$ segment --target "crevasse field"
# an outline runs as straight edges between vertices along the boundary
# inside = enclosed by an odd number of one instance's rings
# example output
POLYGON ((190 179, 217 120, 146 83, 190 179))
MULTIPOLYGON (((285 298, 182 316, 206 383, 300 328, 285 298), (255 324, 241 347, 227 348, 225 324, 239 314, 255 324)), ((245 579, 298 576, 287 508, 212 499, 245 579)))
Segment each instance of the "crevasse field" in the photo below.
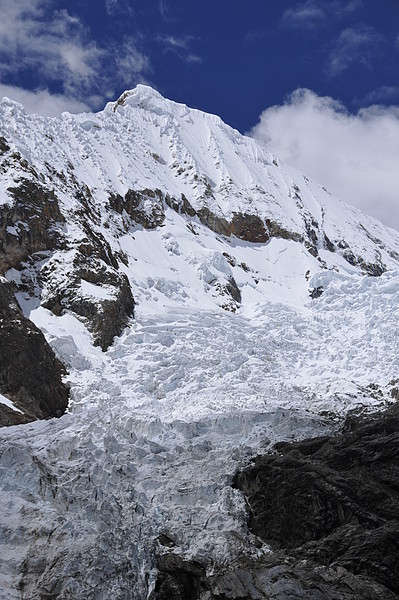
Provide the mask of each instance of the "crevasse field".
MULTIPOLYGON (((208 556, 219 566, 250 550, 243 496, 230 486, 235 471, 257 453, 266 450, 273 442, 332 432, 337 417, 356 407, 380 407, 388 398, 388 382, 395 377, 398 351, 398 308, 391 310, 399 285, 398 273, 388 273, 380 279, 340 277, 332 278, 324 295, 297 308, 271 300, 254 304, 236 314, 168 305, 157 311, 162 295, 157 291, 158 302, 139 304, 135 321, 106 353, 92 346, 86 329, 73 316, 54 317, 41 307, 31 317, 40 325, 68 368, 73 399, 68 414, 60 419, 1 430, 1 528, 2 582, 8 598, 20 598, 15 577, 25 563, 34 574, 35 561, 47 561, 41 586, 48 591, 63 583, 63 597, 130 598, 129 579, 137 598, 145 598, 153 586, 153 546, 161 532, 178 542, 178 551, 188 558, 208 556), (374 397, 370 384, 376 385, 387 395, 374 397)), ((265 545, 257 552, 269 552, 265 545)))

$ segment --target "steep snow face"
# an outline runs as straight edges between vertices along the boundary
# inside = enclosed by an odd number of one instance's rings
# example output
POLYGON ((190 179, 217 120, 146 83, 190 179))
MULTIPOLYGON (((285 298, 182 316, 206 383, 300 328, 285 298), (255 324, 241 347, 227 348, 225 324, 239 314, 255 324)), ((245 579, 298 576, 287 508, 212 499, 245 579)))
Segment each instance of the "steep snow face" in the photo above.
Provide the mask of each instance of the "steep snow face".
MULTIPOLYGON (((229 222, 237 214, 255 215, 260 217, 265 228, 265 239, 276 237, 300 239, 313 247, 313 253, 335 250, 354 264, 379 264, 384 269, 398 264, 397 246, 399 233, 388 230, 376 221, 332 197, 322 188, 298 172, 279 161, 250 138, 243 136, 216 117, 167 100, 150 88, 141 85, 126 93, 115 103, 108 104, 104 111, 96 114, 73 115, 66 113, 60 118, 49 119, 26 115, 18 104, 3 100, 0 106, 0 115, 5 139, 13 152, 21 154, 19 162, 13 165, 12 177, 26 177, 28 168, 35 171, 47 186, 57 191, 61 205, 70 212, 77 208, 76 185, 88 196, 87 200, 103 225, 108 224, 110 195, 117 194, 124 197, 129 190, 160 190, 160 198, 147 197, 148 210, 168 196, 179 203, 183 195, 205 221, 204 209, 229 222)), ((11 181, 10 174, 2 178, 2 201, 6 202, 11 181)), ((68 235, 75 234, 68 226, 68 235)), ((179 204, 179 212, 185 209, 179 204)))
POLYGON ((68 115, 53 120, 26 115, 19 105, 4 100, 0 106, 2 124, 0 209, 3 247, 0 265, 18 291, 17 297, 25 312, 42 331, 67 368, 72 398, 68 414, 59 419, 0 430, 0 586, 7 598, 113 599, 150 598, 155 586, 157 555, 172 552, 198 561, 209 569, 223 569, 246 556, 261 557, 271 551, 248 533, 244 497, 230 486, 235 471, 274 442, 331 432, 346 412, 385 406, 398 391, 398 234, 330 196, 327 192, 212 116, 166 100, 152 89, 140 85, 95 115, 68 115))
POLYGON ((169 101, 147 86, 138 86, 97 114, 63 115, 60 119, 26 115, 21 106, 5 99, 0 104, 3 137, 0 141, 0 192, 1 236, 0 269, 18 287, 20 304, 28 311, 39 303, 58 315, 68 309, 85 320, 97 343, 105 350, 128 323, 136 301, 157 302, 162 313, 162 305, 209 307, 221 307, 233 311, 265 297, 300 306, 316 286, 317 273, 332 269, 341 273, 378 275, 399 265, 399 234, 330 196, 322 187, 280 162, 253 141, 224 124, 219 118, 169 101))

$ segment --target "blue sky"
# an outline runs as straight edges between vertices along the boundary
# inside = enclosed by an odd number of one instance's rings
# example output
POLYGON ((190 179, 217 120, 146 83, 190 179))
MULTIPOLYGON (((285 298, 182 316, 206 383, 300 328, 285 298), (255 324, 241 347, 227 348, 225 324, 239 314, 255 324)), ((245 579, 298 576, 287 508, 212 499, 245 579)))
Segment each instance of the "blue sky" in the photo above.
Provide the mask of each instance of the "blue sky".
POLYGON ((316 0, 272 2, 265 0, 204 0, 197 2, 178 0, 70 0, 1 0, 3 20, 0 30, 0 83, 30 90, 45 90, 82 103, 93 109, 99 109, 109 100, 141 81, 153 85, 165 96, 220 115, 225 121, 243 132, 255 124, 260 114, 266 107, 281 103, 297 88, 308 88, 322 96, 328 95, 342 102, 351 112, 371 103, 399 103, 399 2, 395 0, 316 0))
MULTIPOLYGON (((0 96, 6 95, 23 103, 27 110, 52 115, 62 111, 97 110, 140 82, 152 85, 166 97, 221 116, 228 123, 242 132, 250 131, 284 159, 319 179, 320 168, 309 169, 317 160, 324 135, 328 133, 329 144, 344 144, 347 152, 357 152, 356 137, 372 148, 375 140, 368 132, 374 129, 379 148, 387 131, 395 133, 382 155, 399 151, 396 128, 399 117, 399 2, 395 0, 285 0, 281 2, 262 0, 204 0, 197 2, 178 0, 28 0, 0 0, 2 19, 0 26, 0 96), (349 141, 347 127, 357 130, 349 141), (303 148, 303 137, 312 140, 303 148), (277 125, 283 128, 284 136, 280 136, 277 125)), ((364 191, 337 189, 342 197, 365 195, 371 184, 365 181, 364 191)), ((375 195, 362 205, 369 212, 385 203, 375 195)), ((392 196, 396 181, 392 172, 388 181, 392 196)), ((322 183, 331 185, 323 162, 322 183)), ((391 199, 382 217, 389 218, 392 205, 391 199)), ((367 170, 364 163, 357 176, 366 176, 367 170)), ((355 175, 345 175, 349 182, 355 175)))

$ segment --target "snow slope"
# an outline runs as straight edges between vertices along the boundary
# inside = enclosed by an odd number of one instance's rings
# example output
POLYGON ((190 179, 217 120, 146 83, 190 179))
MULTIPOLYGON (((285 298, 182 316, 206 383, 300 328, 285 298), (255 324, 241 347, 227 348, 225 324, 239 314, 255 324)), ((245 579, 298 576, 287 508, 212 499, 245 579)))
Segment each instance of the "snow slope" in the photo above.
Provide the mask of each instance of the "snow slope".
MULTIPOLYGON (((72 399, 68 413, 59 419, 0 429, 0 587, 3 599, 145 599, 153 592, 156 578, 156 556, 169 551, 205 563, 209 571, 227 567, 244 556, 268 553, 270 549, 256 542, 247 529, 244 497, 230 486, 236 470, 277 441, 330 433, 350 410, 367 410, 387 405, 398 380, 398 262, 399 234, 335 199, 318 186, 212 116, 166 100, 153 90, 140 86, 95 115, 64 115, 58 120, 25 115, 21 107, 3 99, 0 114, 7 145, 28 163, 8 157, 2 174, 0 198, 7 204, 13 200, 8 189, 35 171, 44 188, 55 190, 65 221, 56 226, 69 244, 8 270, 6 276, 18 286, 18 298, 26 313, 42 331, 68 370, 72 399), (66 305, 59 315, 45 307, 51 286, 65 286, 77 274, 73 257, 88 224, 111 248, 136 300, 135 316, 105 353, 94 342, 86 320, 66 305), (255 215, 279 225, 280 232, 261 243, 217 232, 197 215, 205 207, 228 223, 237 213, 255 215), (131 190, 160 190, 160 196, 145 195, 149 215, 155 206, 164 212, 157 226, 145 227, 125 212, 109 209, 110 194, 124 196, 131 190), (166 198, 181 199, 183 194, 197 214, 177 212, 166 203, 166 198), (89 210, 82 214, 77 189, 89 188, 89 210), (366 276, 366 264, 383 265, 381 277, 366 276), (324 293, 312 299, 309 293, 317 288, 324 293)), ((93 298, 99 304, 115 297, 116 280, 95 281, 79 277, 79 298, 93 298)))

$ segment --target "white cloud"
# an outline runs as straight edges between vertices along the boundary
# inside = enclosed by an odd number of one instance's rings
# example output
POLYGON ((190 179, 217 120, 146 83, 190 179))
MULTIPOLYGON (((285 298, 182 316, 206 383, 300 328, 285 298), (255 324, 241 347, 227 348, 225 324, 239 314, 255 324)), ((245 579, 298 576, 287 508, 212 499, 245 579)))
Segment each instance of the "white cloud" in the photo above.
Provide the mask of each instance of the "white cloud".
POLYGON ((132 86, 137 81, 137 77, 142 73, 147 73, 151 72, 151 65, 149 59, 144 55, 138 51, 133 40, 126 39, 118 48, 115 48, 115 61, 118 80, 121 85, 128 85, 132 86))
POLYGON ((161 38, 160 39, 167 45, 173 48, 177 48, 186 50, 189 42, 191 38, 183 37, 179 37, 168 35, 170 36, 165 36, 161 38))
POLYGON ((285 26, 295 28, 313 28, 319 26, 319 24, 325 20, 326 16, 326 7, 321 8, 314 0, 308 0, 308 1, 301 3, 296 6, 285 11, 282 18, 282 25, 285 26))
POLYGON ((133 7, 129 4, 128 0, 105 0, 105 5, 108 15, 112 15, 125 14, 134 15, 134 11, 133 7))
POLYGON ((169 5, 164 1, 166 0, 160 0, 158 6, 160 13, 163 18, 167 19, 169 12, 169 5))
POLYGON ((44 116, 56 116, 66 111, 71 113, 84 112, 88 111, 89 107, 84 103, 73 98, 58 94, 51 94, 48 90, 44 89, 35 91, 29 91, 13 86, 6 85, 0 83, 0 98, 8 97, 22 104, 27 112, 37 114, 44 116))
POLYGON ((327 0, 322 3, 317 0, 307 0, 297 3, 297 5, 284 11, 281 23, 283 27, 306 30, 319 28, 330 24, 332 20, 337 21, 350 16, 362 6, 362 0, 352 0, 348 1, 336 0, 327 0))
POLYGON ((2 13, 2 19, 0 29, 0 49, 1 57, 0 72, 5 75, 26 70, 34 71, 42 76, 51 80, 62 80, 67 89, 87 87, 94 78, 98 68, 103 50, 89 38, 88 33, 77 18, 73 17, 65 10, 52 10, 50 2, 43 0, 31 0, 28 4, 23 0, 3 0, 2 13))
POLYGON ((363 25, 359 25, 353 28, 347 28, 342 31, 335 43, 330 55, 328 63, 328 71, 329 75, 334 76, 340 75, 348 68, 355 64, 361 64, 366 67, 370 66, 381 40, 380 36, 373 28, 363 25))
POLYGON ((158 36, 157 40, 162 46, 165 52, 172 52, 178 56, 182 61, 190 63, 198 63, 203 61, 200 56, 190 51, 190 44, 194 41, 199 41, 196 37, 187 35, 183 36, 178 36, 166 35, 164 36, 158 36))
MULTIPOLYGON (((149 66, 149 60, 137 47, 132 40, 123 40, 118 47, 105 44, 101 45, 92 38, 90 32, 77 17, 69 14, 67 10, 56 10, 56 0, 2 0, 2 17, 0 23, 0 76, 3 82, 9 84, 22 80, 27 73, 36 80, 36 85, 61 87, 66 96, 80 100, 103 93, 115 84, 119 87, 120 82, 114 80, 121 72, 121 67, 127 67, 127 75, 142 74, 149 66)), ((124 0, 118 2, 110 0, 107 8, 123 8, 124 0)))
POLYGON ((366 95, 362 103, 363 104, 382 104, 386 105, 392 103, 397 103, 399 99, 399 86, 382 86, 377 88, 366 95))
POLYGON ((349 114, 343 105, 329 97, 321 97, 309 90, 299 89, 292 94, 285 105, 268 108, 263 112, 258 123, 249 133, 280 158, 327 187, 333 194, 379 219, 389 226, 399 229, 399 171, 398 167, 399 145, 399 108, 374 105, 362 109, 355 115, 349 114))

